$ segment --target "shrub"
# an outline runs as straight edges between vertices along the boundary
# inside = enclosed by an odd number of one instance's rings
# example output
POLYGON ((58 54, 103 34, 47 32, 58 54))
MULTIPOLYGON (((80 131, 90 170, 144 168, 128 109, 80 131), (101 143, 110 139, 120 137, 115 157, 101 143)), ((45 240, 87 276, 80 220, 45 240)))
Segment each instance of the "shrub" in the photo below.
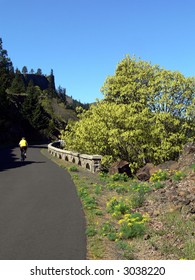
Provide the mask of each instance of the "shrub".
POLYGON ((152 175, 150 178, 150 181, 153 182, 159 182, 167 180, 169 177, 169 172, 166 170, 160 170, 162 169, 159 170, 153 174, 152 175))
POLYGON ((113 162, 113 158, 110 154, 110 156, 108 155, 104 155, 101 160, 101 170, 106 171, 108 171, 109 168, 113 162))
POLYGON ((84 187, 80 187, 78 190, 78 193, 80 198, 84 198, 89 195, 88 190, 88 189, 85 185, 84 187))
POLYGON ((91 237, 96 235, 97 233, 97 231, 94 225, 91 225, 87 227, 86 232, 85 232, 87 236, 91 237))
POLYGON ((101 181, 107 181, 107 180, 109 176, 107 172, 100 172, 99 175, 101 181))
POLYGON ((147 183, 133 182, 131 185, 131 189, 136 192, 141 192, 145 193, 151 190, 151 188, 149 184, 147 183))
POLYGON ((78 172, 78 168, 75 166, 70 166, 68 169, 69 171, 74 172, 78 172))
POLYGON ((132 208, 142 207, 140 206, 142 206, 145 199, 145 192, 142 192, 144 191, 140 189, 139 191, 134 194, 133 193, 132 200, 132 208))
POLYGON ((141 213, 133 213, 131 214, 127 214, 118 222, 120 226, 118 232, 118 237, 121 239, 127 239, 139 236, 144 234, 145 230, 145 224, 147 220, 148 222, 148 216, 139 214, 141 213))
POLYGON ((127 199, 125 200, 122 198, 116 199, 118 198, 114 197, 107 203, 106 208, 109 214, 110 213, 111 213, 113 217, 119 217, 124 214, 129 213, 130 213, 131 209, 131 202, 128 200, 127 199))
POLYGON ((134 208, 141 207, 145 199, 145 193, 146 193, 150 191, 151 191, 151 186, 147 183, 134 182, 131 186, 131 190, 133 191, 132 200, 132 207, 134 208))
POLYGON ((116 173, 112 175, 111 176, 111 180, 114 181, 122 181, 127 182, 129 178, 126 173, 116 173))
POLYGON ((175 181, 179 181, 186 177, 186 174, 184 172, 180 171, 175 171, 175 172, 172 177, 173 180, 175 181))
POLYGON ((99 195, 102 191, 102 186, 100 185, 95 185, 94 188, 95 186, 95 190, 94 191, 96 195, 99 195))
POLYGON ((104 236, 106 236, 109 240, 113 241, 117 239, 117 231, 113 224, 109 223, 111 222, 106 222, 104 223, 103 223, 100 229, 99 233, 104 236))
POLYGON ((122 183, 118 182, 110 182, 106 184, 106 188, 109 190, 114 190, 118 193, 124 193, 128 192, 129 188, 122 183))
POLYGON ((83 203, 84 207, 85 208, 89 210, 96 209, 97 207, 97 203, 95 198, 88 195, 89 196, 85 196, 83 199, 83 203))
POLYGON ((159 189, 164 187, 165 185, 161 182, 156 182, 152 184, 152 187, 155 189, 159 189))

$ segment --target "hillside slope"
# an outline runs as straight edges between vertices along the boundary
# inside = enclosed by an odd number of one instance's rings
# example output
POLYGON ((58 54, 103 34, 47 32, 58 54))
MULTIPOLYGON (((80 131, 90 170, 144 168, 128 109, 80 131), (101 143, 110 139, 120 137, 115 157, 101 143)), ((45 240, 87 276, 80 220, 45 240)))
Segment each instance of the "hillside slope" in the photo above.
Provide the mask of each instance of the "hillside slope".
POLYGON ((195 259, 195 232, 194 228, 195 216, 195 143, 189 143, 185 147, 178 161, 167 162, 159 166, 155 166, 156 171, 153 174, 150 181, 142 182, 136 179, 128 179, 119 174, 110 176, 103 174, 93 174, 88 171, 84 170, 80 167, 72 168, 72 164, 60 159, 54 159, 57 163, 68 168, 77 187, 79 195, 83 204, 87 222, 88 256, 89 259, 125 259, 148 260, 162 260, 195 259), (132 215, 138 215, 147 216, 148 220, 145 228, 140 226, 144 224, 137 223, 135 218, 131 219, 127 225, 124 220, 132 215))

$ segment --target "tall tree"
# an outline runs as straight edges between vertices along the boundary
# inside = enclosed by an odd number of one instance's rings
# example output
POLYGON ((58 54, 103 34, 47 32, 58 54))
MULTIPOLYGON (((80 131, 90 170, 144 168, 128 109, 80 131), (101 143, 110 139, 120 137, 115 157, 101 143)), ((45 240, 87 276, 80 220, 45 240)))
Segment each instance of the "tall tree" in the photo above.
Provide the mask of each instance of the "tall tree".
POLYGON ((139 110, 146 106, 150 93, 150 88, 153 83, 155 73, 159 71, 158 66, 152 66, 150 63, 140 60, 137 61, 135 57, 131 58, 127 55, 117 66, 115 73, 116 74, 112 76, 108 76, 101 90, 104 95, 105 100, 109 102, 114 102, 118 104, 133 104, 133 106, 139 110))
POLYGON ((48 95, 50 98, 55 97, 56 97, 55 81, 53 73, 53 71, 51 68, 51 73, 47 78, 49 82, 47 91, 48 95))
POLYGON ((57 90, 57 94, 60 100, 66 105, 67 104, 66 95, 66 89, 61 87, 60 85, 57 90))
POLYGON ((12 86, 8 89, 13 93, 24 93, 25 91, 25 85, 21 74, 17 73, 16 73, 11 85, 12 86))
POLYGON ((42 75, 42 70, 39 68, 38 67, 36 74, 37 75, 42 75))
POLYGON ((22 70, 22 74, 26 75, 28 72, 28 70, 26 66, 23 66, 22 70))
POLYGON ((107 78, 101 90, 104 95, 105 100, 109 102, 114 102, 118 104, 132 104, 138 110, 142 110, 145 106, 149 107, 152 112, 161 112, 170 113, 175 116, 182 117, 185 115, 187 107, 191 104, 195 91, 195 86, 194 79, 190 78, 186 78, 179 72, 175 72, 163 69, 156 65, 151 65, 150 63, 140 60, 138 60, 134 57, 126 56, 117 66, 116 70, 114 75, 107 78))
POLYGON ((31 69, 30 72, 30 74, 34 74, 34 69, 31 69))
POLYGON ((12 78, 13 78, 14 71, 12 63, 9 57, 8 56, 7 52, 4 48, 3 50, 3 43, 1 37, 0 39, 0 87, 4 90, 5 90, 10 86, 12 78))
POLYGON ((193 111, 195 107, 195 88, 194 79, 190 78, 185 78, 181 73, 168 71, 144 61, 132 59, 128 56, 118 64, 114 75, 107 78, 102 89, 104 95, 104 99, 88 110, 80 114, 80 119, 78 122, 69 124, 66 131, 62 132, 62 137, 65 141, 68 149, 70 149, 85 153, 99 153, 107 157, 115 159, 120 158, 128 160, 134 166, 139 166, 146 162, 150 161, 157 163, 176 158, 186 142, 194 139, 195 135, 195 124, 194 126, 195 115, 193 111))
POLYGON ((39 100, 39 92, 35 86, 34 87, 33 82, 30 81, 27 90, 27 96, 22 106, 23 115, 36 130, 45 129, 49 124, 49 119, 47 114, 41 104, 39 100))
POLYGON ((3 50, 3 43, 1 37, 0 40, 0 117, 6 116, 5 115, 8 110, 9 103, 8 100, 6 91, 10 86, 14 75, 14 71, 12 63, 9 57, 8 56, 7 52, 4 48, 3 50))

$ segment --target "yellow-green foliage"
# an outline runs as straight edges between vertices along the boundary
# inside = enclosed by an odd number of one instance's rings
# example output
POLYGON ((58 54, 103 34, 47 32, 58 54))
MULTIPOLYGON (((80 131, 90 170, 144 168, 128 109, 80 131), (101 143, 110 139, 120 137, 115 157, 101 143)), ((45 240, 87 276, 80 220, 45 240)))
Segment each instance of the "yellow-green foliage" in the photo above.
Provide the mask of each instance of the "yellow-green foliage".
POLYGON ((151 175, 150 180, 152 182, 159 182, 167 180, 169 177, 169 172, 166 170, 161 170, 161 169, 155 172, 155 173, 151 175))
POLYGON ((145 230, 145 225, 148 220, 149 220, 149 216, 147 215, 142 215, 139 213, 134 213, 130 214, 125 214, 122 219, 118 221, 119 225, 120 225, 118 233, 118 237, 121 239, 126 239, 135 237, 144 234, 145 230))
POLYGON ((158 66, 153 66, 149 63, 127 56, 118 64, 115 75, 107 78, 101 91, 104 95, 104 99, 93 106, 87 111, 80 112, 79 121, 70 123, 67 127, 66 131, 62 131, 61 138, 65 140, 66 148, 89 154, 100 154, 105 156, 105 166, 109 165, 111 161, 120 158, 128 160, 131 166, 138 167, 147 161, 157 163, 176 158, 181 150, 183 145, 186 141, 193 140, 195 133, 195 126, 194 121, 195 115, 193 110, 195 102, 194 97, 194 80, 190 78, 186 78, 178 72, 173 72, 162 69, 158 66))
POLYGON ((183 172, 179 170, 177 171, 175 171, 172 177, 173 180, 175 181, 179 181, 186 177, 186 174, 183 172))
POLYGON ((114 197, 109 201, 107 203, 106 208, 108 212, 112 214, 113 217, 119 217, 124 214, 132 212, 131 211, 131 201, 128 200, 130 199, 125 199, 125 201, 122 197, 120 198, 114 197))
POLYGON ((155 172, 155 173, 151 175, 150 180, 152 182, 159 182, 164 181, 170 178, 174 180, 175 181, 179 181, 186 177, 186 174, 183 172, 179 170, 173 171, 163 170, 159 169, 159 170, 155 172))

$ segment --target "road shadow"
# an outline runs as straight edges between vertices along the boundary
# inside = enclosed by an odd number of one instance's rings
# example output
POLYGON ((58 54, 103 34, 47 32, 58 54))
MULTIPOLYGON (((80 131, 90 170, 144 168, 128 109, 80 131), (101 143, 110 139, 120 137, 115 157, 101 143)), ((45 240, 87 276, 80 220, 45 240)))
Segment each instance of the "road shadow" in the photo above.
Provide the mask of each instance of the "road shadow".
POLYGON ((46 144, 38 144, 34 145, 29 145, 29 148, 35 149, 33 148, 38 149, 36 148, 41 149, 48 149, 48 145, 46 144))
POLYGON ((1 148, 0 151, 0 172, 10 169, 21 167, 27 165, 29 165, 35 163, 45 163, 44 161, 42 162, 39 161, 39 162, 34 161, 26 160, 22 162, 19 155, 18 157, 17 153, 16 155, 15 147, 12 147, 8 148, 1 148))

